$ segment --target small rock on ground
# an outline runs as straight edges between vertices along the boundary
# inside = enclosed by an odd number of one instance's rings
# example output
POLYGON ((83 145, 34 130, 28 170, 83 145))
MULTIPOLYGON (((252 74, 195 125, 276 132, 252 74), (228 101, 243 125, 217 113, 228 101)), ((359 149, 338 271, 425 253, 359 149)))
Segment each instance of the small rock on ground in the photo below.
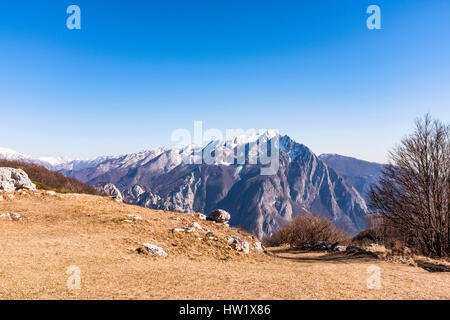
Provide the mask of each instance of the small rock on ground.
POLYGON ((202 230, 202 229, 201 225, 196 222, 194 222, 187 225, 188 228, 192 228, 202 230))
POLYGON ((167 255, 167 254, 164 250, 164 249, 158 246, 148 243, 144 243, 143 246, 147 251, 149 254, 153 254, 154 255, 166 257, 167 255))
POLYGON ((128 214, 127 216, 134 219, 135 220, 143 220, 142 216, 141 216, 137 214, 128 214))
POLYGON ((13 214, 7 213, 2 213, 4 214, 0 214, 0 218, 9 219, 11 221, 16 221, 21 219, 21 215, 17 213, 11 213, 13 214))
POLYGON ((207 220, 211 220, 216 222, 219 223, 226 223, 230 220, 231 216, 227 211, 220 209, 218 209, 213 211, 208 215, 207 220))
POLYGON ((232 248, 238 251, 241 251, 245 253, 246 254, 248 254, 250 250, 250 246, 249 242, 241 240, 237 238, 230 237, 226 237, 225 239, 232 248))

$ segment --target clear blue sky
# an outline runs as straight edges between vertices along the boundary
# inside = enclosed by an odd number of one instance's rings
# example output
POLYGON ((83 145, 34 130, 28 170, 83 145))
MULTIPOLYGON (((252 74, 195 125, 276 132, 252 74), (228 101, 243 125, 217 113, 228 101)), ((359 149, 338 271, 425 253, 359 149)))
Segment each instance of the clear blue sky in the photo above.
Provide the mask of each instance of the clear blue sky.
POLYGON ((193 129, 193 120, 202 120, 205 128, 273 128, 307 145, 316 153, 338 153, 374 161, 385 161, 387 150, 412 128, 413 119, 428 112, 445 121, 450 121, 450 1, 446 0, 263 1, 223 0, 86 1, 82 0, 56 1, 2 0, 0 4, 0 114, 1 146, 36 156, 91 157, 104 154, 119 154, 169 145, 172 131, 178 128, 193 129), (66 25, 66 9, 72 3, 81 7, 82 30, 67 30, 66 25), (366 9, 371 3, 381 6, 382 30, 368 30, 366 9))

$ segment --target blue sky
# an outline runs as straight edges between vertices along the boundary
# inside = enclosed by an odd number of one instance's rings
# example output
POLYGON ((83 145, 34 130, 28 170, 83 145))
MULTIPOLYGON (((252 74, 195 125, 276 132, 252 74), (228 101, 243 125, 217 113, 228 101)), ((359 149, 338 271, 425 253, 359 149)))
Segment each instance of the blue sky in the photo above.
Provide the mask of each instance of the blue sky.
POLYGON ((36 156, 92 157, 105 154, 120 154, 170 145, 171 132, 179 127, 193 130, 193 122, 201 119, 205 128, 258 128, 276 129, 307 145, 316 153, 338 153, 373 161, 385 161, 387 151, 412 129, 414 119, 428 112, 444 121, 450 121, 450 4, 449 0, 367 1, 363 0, 265 1, 222 0, 156 1, 45 1, 1 0, 0 5, 0 82, 1 146, 36 156), (81 30, 67 30, 66 25, 66 7, 76 3, 81 9, 81 30), (368 30, 366 8, 372 4, 381 6, 382 30, 368 30))

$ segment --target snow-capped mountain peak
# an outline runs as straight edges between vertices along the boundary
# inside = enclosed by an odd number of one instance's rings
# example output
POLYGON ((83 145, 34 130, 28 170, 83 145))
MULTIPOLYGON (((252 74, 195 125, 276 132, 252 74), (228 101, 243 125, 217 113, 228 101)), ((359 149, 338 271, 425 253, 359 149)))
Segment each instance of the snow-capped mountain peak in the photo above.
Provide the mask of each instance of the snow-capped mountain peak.
POLYGON ((275 130, 267 130, 263 132, 239 135, 233 138, 228 140, 225 144, 231 146, 237 146, 239 145, 255 143, 259 141, 266 141, 270 140, 275 137, 280 137, 279 133, 275 130))
POLYGON ((89 159, 77 160, 65 157, 34 157, 21 153, 9 148, 0 147, 0 159, 3 159, 15 161, 21 161, 38 164, 50 169, 55 170, 67 169, 72 168, 78 163, 78 168, 83 168, 87 166, 79 164, 90 164, 95 165, 110 157, 101 157, 94 159, 89 159))
POLYGON ((3 147, 0 147, 0 154, 3 158, 10 159, 11 159, 30 158, 30 157, 20 153, 12 149, 3 147))

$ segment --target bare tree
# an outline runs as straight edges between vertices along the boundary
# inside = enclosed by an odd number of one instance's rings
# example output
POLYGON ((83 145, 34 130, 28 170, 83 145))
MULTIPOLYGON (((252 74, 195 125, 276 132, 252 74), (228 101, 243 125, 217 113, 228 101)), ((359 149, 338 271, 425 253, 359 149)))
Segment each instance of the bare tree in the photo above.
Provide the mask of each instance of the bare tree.
POLYGON ((422 119, 416 120, 414 133, 402 139, 401 143, 389 153, 390 163, 383 172, 378 185, 372 186, 370 193, 370 202, 369 206, 374 212, 378 212, 406 238, 412 238, 418 245, 421 252, 426 255, 432 255, 441 257, 450 253, 449 197, 450 193, 450 126, 438 120, 434 120, 428 114, 422 119))

